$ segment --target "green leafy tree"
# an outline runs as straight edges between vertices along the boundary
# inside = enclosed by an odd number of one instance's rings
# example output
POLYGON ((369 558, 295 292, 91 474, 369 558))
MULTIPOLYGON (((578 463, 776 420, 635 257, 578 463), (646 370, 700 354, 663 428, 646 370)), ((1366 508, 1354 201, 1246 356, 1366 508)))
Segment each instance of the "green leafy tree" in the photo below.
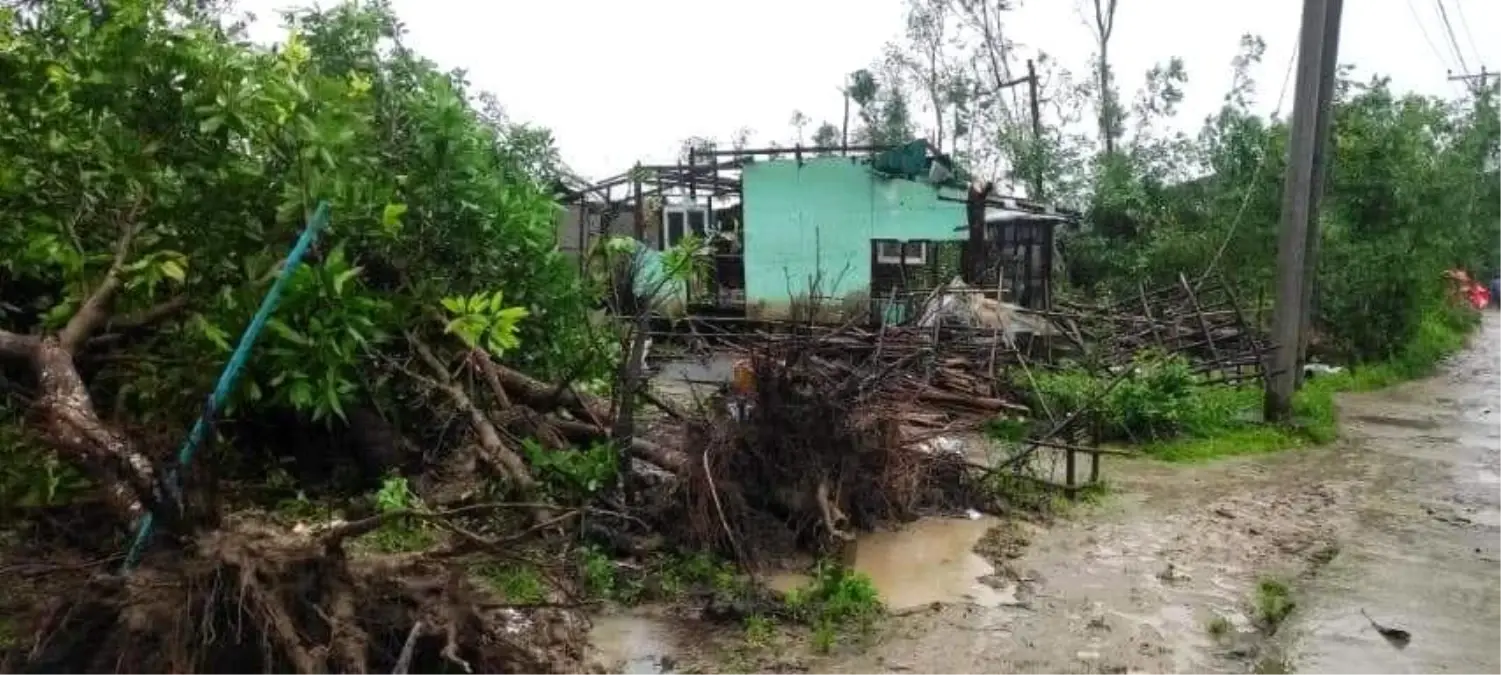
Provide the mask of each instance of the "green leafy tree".
POLYGON ((36 445, 92 466, 95 477, 116 485, 121 508, 138 512, 152 476, 131 445, 104 417, 177 431, 185 427, 273 279, 292 273, 279 309, 253 354, 230 406, 237 416, 279 407, 334 424, 355 404, 405 409, 419 421, 434 414, 416 383, 391 367, 405 360, 409 338, 443 338, 445 299, 485 297, 486 329, 477 343, 508 363, 545 375, 609 372, 613 364, 586 320, 595 298, 554 246, 556 211, 548 183, 567 172, 547 131, 508 123, 492 98, 475 106, 461 73, 445 73, 404 46, 402 30, 387 2, 375 1, 290 13, 287 39, 274 50, 252 46, 214 8, 155 0, 119 0, 102 9, 86 0, 61 0, 0 11, 0 153, 7 158, 0 177, 0 356, 30 365, 41 377, 36 445), (332 203, 333 224, 298 270, 280 270, 280 262, 318 200, 332 203))

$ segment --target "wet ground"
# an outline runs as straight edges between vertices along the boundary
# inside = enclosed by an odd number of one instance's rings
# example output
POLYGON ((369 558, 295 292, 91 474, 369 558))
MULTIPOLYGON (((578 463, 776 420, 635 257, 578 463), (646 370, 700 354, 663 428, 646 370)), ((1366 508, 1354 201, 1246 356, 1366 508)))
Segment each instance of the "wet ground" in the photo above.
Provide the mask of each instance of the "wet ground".
POLYGON ((1330 479, 1326 468, 1348 463, 1326 450, 1324 457, 1299 450, 1260 461, 1236 460, 1209 466, 1186 467, 1136 463, 1106 467, 1120 494, 1048 528, 1025 528, 1010 535, 1026 545, 1015 560, 997 562, 1001 578, 1015 579, 1017 602, 1010 606, 952 603, 933 613, 899 620, 873 649, 814 667, 846 673, 901 668, 929 672, 1246 672, 1261 656, 1250 604, 1252 588, 1261 577, 1292 580, 1308 576, 1337 551, 1337 511, 1351 500, 1349 483, 1330 479), (1229 629, 1216 639, 1210 624, 1222 623, 1229 629))
POLYGON ((1340 554, 1310 586, 1307 605, 1291 626, 1285 641, 1298 669, 1313 672, 1501 672, 1501 582, 1497 582, 1501 521, 1501 377, 1497 377, 1501 352, 1497 316, 1488 312, 1487 323, 1471 350, 1456 360, 1438 377, 1380 392, 1347 397, 1343 402, 1345 436, 1367 454, 1359 469, 1369 490, 1353 512, 1354 522, 1340 554), (1398 626, 1413 633, 1411 644, 1402 650, 1392 649, 1372 628, 1361 609, 1375 621, 1398 626))
MULTIPOLYGON (((1501 672, 1501 528, 1501 319, 1490 313, 1470 349, 1453 359, 1438 377, 1340 400, 1343 440, 1329 446, 1189 466, 1126 459, 1105 465, 1113 495, 1047 527, 1026 525, 985 520, 928 520, 899 532, 867 534, 856 549, 855 566, 867 572, 898 615, 868 640, 818 656, 794 642, 772 646, 773 661, 721 663, 721 669, 809 670, 824 672, 1278 672, 1501 672), (1274 579, 1291 587, 1298 608, 1274 631, 1259 623, 1252 596, 1259 580, 1274 579), (1412 632, 1411 642, 1400 650, 1374 630, 1362 611, 1375 621, 1412 632)), ((645 613, 603 619, 595 634, 602 661, 637 672, 664 672, 662 657, 704 658, 709 641, 691 628, 645 613)))

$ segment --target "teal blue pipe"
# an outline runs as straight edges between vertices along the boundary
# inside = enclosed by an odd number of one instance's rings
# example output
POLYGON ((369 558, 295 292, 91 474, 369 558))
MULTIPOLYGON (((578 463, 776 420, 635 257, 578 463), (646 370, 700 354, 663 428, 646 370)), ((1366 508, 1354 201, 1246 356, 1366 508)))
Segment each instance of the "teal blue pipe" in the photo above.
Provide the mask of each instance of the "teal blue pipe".
MULTIPOLYGON (((306 227, 285 260, 281 271, 264 297, 260 306, 242 335, 203 410, 180 449, 177 459, 178 466, 186 468, 212 425, 214 418, 232 390, 258 336, 273 312, 288 281, 316 237, 328 223, 330 207, 326 201, 320 201, 306 227)), ((130 571, 136 564, 151 536, 153 527, 153 513, 149 511, 138 522, 135 536, 122 568, 122 573, 130 571)), ((170 489, 176 490, 178 477, 170 471, 163 482, 170 489)))

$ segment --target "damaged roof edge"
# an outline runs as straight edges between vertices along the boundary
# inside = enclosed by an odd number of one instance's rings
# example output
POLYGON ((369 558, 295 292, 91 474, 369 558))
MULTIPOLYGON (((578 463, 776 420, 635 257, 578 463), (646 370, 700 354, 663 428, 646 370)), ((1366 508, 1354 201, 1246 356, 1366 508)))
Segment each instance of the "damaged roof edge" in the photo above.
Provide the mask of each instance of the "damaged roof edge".
MULTIPOLYGON (((1080 219, 1083 214, 1076 210, 1015 196, 991 194, 986 200, 986 221, 996 219, 1035 218, 1056 219, 1060 221, 1070 221, 1080 219)), ((958 202, 962 203, 967 202, 967 188, 940 185, 938 199, 942 201, 958 202)))

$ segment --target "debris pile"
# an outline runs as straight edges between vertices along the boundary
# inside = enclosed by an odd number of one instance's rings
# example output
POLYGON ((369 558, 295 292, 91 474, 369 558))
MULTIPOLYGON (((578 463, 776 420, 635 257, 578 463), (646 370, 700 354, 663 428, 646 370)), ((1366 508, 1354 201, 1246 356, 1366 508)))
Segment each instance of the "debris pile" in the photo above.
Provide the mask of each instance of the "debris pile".
POLYGON ((743 348, 749 383, 686 424, 684 448, 695 452, 684 493, 689 537, 697 543, 723 551, 752 564, 793 547, 824 552, 854 538, 854 531, 914 518, 924 509, 957 510, 982 500, 977 467, 957 452, 923 452, 921 443, 939 434, 974 429, 1007 403, 952 391, 924 381, 922 350, 882 349, 883 341, 862 352, 849 347, 863 342, 860 332, 847 330, 819 335, 791 335, 762 340, 743 348))
POLYGON ((1180 273, 1178 284, 1150 290, 1139 284, 1136 295, 1101 305, 1061 303, 1063 311, 1052 315, 1053 322, 1075 347, 1085 348, 1094 362, 1110 366, 1125 366, 1138 352, 1152 348, 1186 357, 1207 382, 1234 383, 1263 378, 1265 357, 1271 346, 1245 313, 1240 300, 1222 276, 1216 275, 1193 282, 1180 273))

